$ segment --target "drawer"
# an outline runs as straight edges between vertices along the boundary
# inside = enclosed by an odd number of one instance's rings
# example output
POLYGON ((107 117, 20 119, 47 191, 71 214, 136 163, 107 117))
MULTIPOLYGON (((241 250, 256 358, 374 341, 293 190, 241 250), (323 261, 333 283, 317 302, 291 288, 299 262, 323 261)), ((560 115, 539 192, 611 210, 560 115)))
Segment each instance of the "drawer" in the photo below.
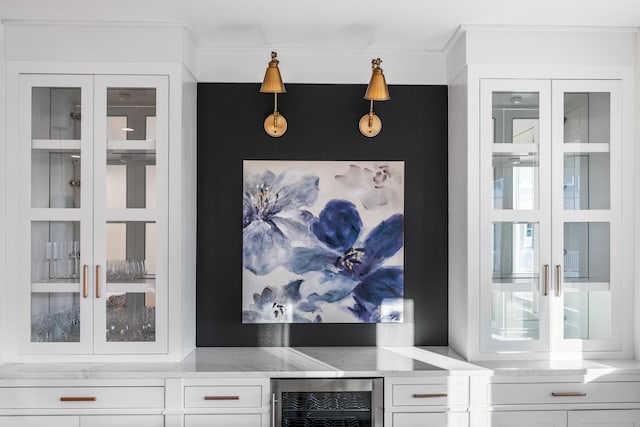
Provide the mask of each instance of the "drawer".
POLYGON ((393 427, 448 427, 448 418, 446 413, 393 413, 393 427))
POLYGON ((202 415, 185 415, 184 423, 184 427, 255 427, 262 427, 262 416, 259 414, 224 414, 202 415))
POLYGON ((42 426, 51 427, 79 427, 79 416, 0 416, 0 427, 44 427, 42 426))
POLYGON ((393 406, 446 406, 448 401, 448 388, 446 384, 394 384, 392 390, 392 398, 393 406))
POLYGON ((263 387, 259 385, 234 386, 219 386, 185 386, 185 408, 262 408, 262 401, 263 387))
POLYGON ((526 404, 607 403, 621 403, 640 402, 640 382, 602 382, 598 383, 536 383, 514 384, 492 384, 490 388, 491 404, 497 405, 526 404))
POLYGON ((2 387, 0 391, 0 409, 83 409, 106 408, 164 408, 164 387, 2 387))

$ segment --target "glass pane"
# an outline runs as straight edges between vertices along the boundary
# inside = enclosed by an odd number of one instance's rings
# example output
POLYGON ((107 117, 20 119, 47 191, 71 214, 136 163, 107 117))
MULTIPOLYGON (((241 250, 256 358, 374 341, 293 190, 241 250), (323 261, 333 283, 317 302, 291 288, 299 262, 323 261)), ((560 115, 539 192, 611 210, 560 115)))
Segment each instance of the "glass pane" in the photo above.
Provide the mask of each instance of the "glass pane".
POLYGON ((117 116, 107 116, 107 140, 127 140, 127 116, 117 116))
POLYGON ((79 140, 81 137, 81 88, 64 88, 34 87, 32 90, 32 139, 37 140, 79 140))
POLYGON ((609 223, 601 222, 566 222, 564 226, 564 282, 609 282, 610 278, 610 228, 609 223))
POLYGON ((610 209, 610 170, 609 153, 566 153, 564 156, 564 185, 563 189, 564 197, 564 210, 610 209))
POLYGON ((519 223, 503 222, 493 224, 493 279, 494 283, 512 282, 516 279, 528 279, 527 282, 539 278, 539 262, 538 223, 519 223))
POLYGON ((156 88, 107 88, 107 109, 109 136, 115 136, 119 139, 126 140, 135 140, 146 141, 149 134, 155 136, 155 129, 147 129, 147 126, 155 126, 155 120, 148 120, 148 117, 156 117, 156 88), (117 117, 117 119, 111 119, 111 117, 117 117))
POLYGON ((565 93, 564 98, 564 139, 565 143, 610 143, 610 93, 604 92, 590 93, 565 93))
POLYGON ((493 284, 492 331, 493 339, 538 339, 539 331, 539 303, 538 299, 539 275, 539 254, 538 231, 539 225, 535 223, 521 223, 504 222, 493 224, 493 271, 492 280, 493 284))
POLYGON ((107 269, 106 273, 108 298, 106 309, 106 335, 107 341, 155 341, 155 268, 156 264, 155 255, 155 224, 151 222, 108 222, 107 227, 107 269))
POLYGON ((109 88, 107 98, 107 137, 106 208, 156 208, 156 179, 155 175, 156 155, 155 148, 156 122, 155 118, 156 110, 156 90, 152 88, 109 88))
MULTIPOLYGON (((538 296, 538 292, 533 289, 529 291, 493 291, 493 298, 492 327, 492 335, 493 339, 512 340, 539 339, 539 314, 538 309, 539 305, 538 296)), ((531 289, 538 285, 532 283, 531 289)))
POLYGON ((590 292, 564 292, 564 339, 608 339, 611 335, 611 316, 610 291, 592 291, 590 292))
POLYGON ((528 154, 493 154, 494 204, 494 209, 538 209, 538 156, 534 153, 528 154))
POLYGON ((31 341, 36 342, 79 342, 80 336, 80 240, 80 226, 78 222, 57 222, 35 221, 31 223, 31 341))
POLYGON ((31 284, 48 282, 63 283, 79 283, 80 271, 80 226, 78 222, 57 222, 35 221, 31 223, 31 284))
POLYGON ((31 297, 31 342, 80 342, 80 297, 79 293, 33 293, 31 297))
POLYGON ((492 97, 493 143, 525 143, 530 144, 539 142, 539 94, 536 92, 493 92, 492 97))
POLYGON ((80 192, 81 161, 80 150, 54 150, 35 148, 32 150, 31 191, 31 207, 36 208, 80 208, 80 192))
POLYGON ((107 301, 106 326, 106 338, 107 342, 142 342, 155 341, 155 293, 129 293, 109 293, 107 301))

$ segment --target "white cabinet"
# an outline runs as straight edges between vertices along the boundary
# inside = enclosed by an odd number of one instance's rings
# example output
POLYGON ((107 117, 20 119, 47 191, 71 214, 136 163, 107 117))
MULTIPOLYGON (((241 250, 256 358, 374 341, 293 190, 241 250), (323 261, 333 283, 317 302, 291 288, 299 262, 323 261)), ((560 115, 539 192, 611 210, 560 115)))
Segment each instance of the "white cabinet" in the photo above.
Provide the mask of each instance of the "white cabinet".
POLYGON ((491 427, 608 427, 636 427, 640 426, 640 411, 636 410, 581 410, 561 411, 554 410, 550 411, 515 411, 493 412, 491 415, 491 427))
POLYGON ((76 380, 9 380, 0 385, 0 427, 31 427, 40 426, 69 427, 109 427, 113 426, 164 427, 165 390, 162 380, 102 380, 98 381, 76 380))
POLYGON ((447 377, 386 377, 384 383, 384 426, 405 427, 420 427, 424 426, 437 427, 463 427, 468 425, 469 385, 468 377, 462 376, 451 376, 447 377))
POLYGON ((271 423, 270 413, 271 407, 271 391, 269 378, 223 378, 197 379, 183 379, 184 427, 203 427, 207 426, 234 427, 238 426, 249 427, 269 427, 271 423))
POLYGON ((611 427, 638 427, 640 412, 640 378, 637 374, 617 375, 608 380, 606 375, 566 376, 551 372, 532 376, 523 373, 501 376, 471 378, 471 400, 470 407, 471 427, 505 427, 516 426, 539 427, 583 427, 588 426, 611 427))
POLYGON ((519 352, 613 352, 622 350, 623 312, 623 273, 628 267, 623 264, 622 191, 622 86, 620 80, 558 80, 480 79, 480 223, 480 284, 480 351, 486 353, 519 352))
POLYGON ((51 415, 53 416, 0 416, 0 427, 40 427, 44 426, 51 427, 112 427, 115 425, 121 426, 150 427, 164 427, 164 417, 161 415, 128 415, 120 416, 114 415, 68 416, 51 415))
POLYGON ((491 427, 567 427, 567 416, 566 411, 516 411, 506 411, 502 412, 495 412, 491 413, 491 427))
POLYGON ((212 426, 221 427, 236 427, 240 426, 253 427, 259 427, 263 426, 262 416, 259 414, 211 414, 207 415, 203 414, 192 414, 190 415, 185 415, 184 423, 184 427, 208 427, 212 426))
POLYGON ((48 427, 79 427, 79 417, 75 416, 0 416, 0 427, 41 427, 45 425, 48 427))
POLYGON ((20 189, 16 208, 21 212, 19 227, 20 241, 15 242, 19 274, 16 293, 19 298, 18 340, 22 354, 57 354, 166 353, 168 337, 168 107, 168 76, 157 76, 19 74, 19 89, 17 158, 21 175, 15 180, 20 189))
POLYGON ((640 410, 601 410, 599 411, 569 411, 568 416, 568 423, 569 427, 640 427, 640 410))

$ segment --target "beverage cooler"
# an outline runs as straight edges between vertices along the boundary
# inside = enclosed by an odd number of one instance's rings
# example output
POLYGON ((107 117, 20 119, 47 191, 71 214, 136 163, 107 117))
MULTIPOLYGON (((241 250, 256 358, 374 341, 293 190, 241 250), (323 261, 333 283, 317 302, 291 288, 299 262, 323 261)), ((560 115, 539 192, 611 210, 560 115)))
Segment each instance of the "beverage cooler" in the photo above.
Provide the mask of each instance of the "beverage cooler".
POLYGON ((383 378, 365 379, 273 379, 271 383, 272 391, 272 427, 383 427, 383 378))

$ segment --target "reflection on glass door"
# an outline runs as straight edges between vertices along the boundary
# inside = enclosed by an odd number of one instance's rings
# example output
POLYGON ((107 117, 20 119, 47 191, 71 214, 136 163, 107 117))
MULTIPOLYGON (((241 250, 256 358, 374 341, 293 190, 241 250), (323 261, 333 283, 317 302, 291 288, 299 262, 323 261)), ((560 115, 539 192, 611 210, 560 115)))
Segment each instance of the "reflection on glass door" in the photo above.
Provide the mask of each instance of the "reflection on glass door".
POLYGON ((101 76, 96 85, 96 135, 99 151, 96 160, 100 181, 96 180, 97 234, 97 262, 102 268, 100 275, 103 285, 99 286, 100 296, 97 300, 96 310, 99 314, 96 320, 95 333, 100 342, 97 346, 101 352, 115 352, 118 347, 153 353, 166 352, 166 262, 162 263, 157 259, 158 254, 166 255, 166 237, 167 149, 167 120, 168 96, 164 77, 134 76, 101 76))
POLYGON ((553 134, 558 143, 554 145, 554 158, 559 160, 554 168, 554 174, 560 178, 554 181, 554 223, 558 232, 554 234, 555 284, 555 315, 561 326, 556 334, 559 346, 578 350, 593 349, 615 336, 614 317, 619 316, 613 308, 614 287, 619 285, 612 277, 618 273, 611 265, 618 261, 614 254, 619 248, 614 243, 614 208, 619 205, 619 197, 612 190, 620 171, 612 170, 612 163, 620 151, 619 126, 613 123, 617 114, 612 109, 619 105, 619 98, 610 82, 554 81, 554 103, 556 110, 564 114, 555 121, 553 134))
POLYGON ((79 222, 63 221, 32 221, 31 229, 31 342, 80 342, 80 304, 81 292, 80 279, 82 272, 80 265, 80 226, 79 222))
POLYGON ((106 286, 107 292, 106 299, 106 342, 123 341, 155 341, 156 328, 155 301, 155 244, 156 240, 154 223, 134 222, 108 222, 107 227, 107 241, 106 286))
POLYGON ((538 292, 540 276, 539 267, 539 258, 538 225, 533 223, 493 223, 493 272, 492 276, 493 300, 492 333, 494 339, 508 339, 512 340, 539 339, 539 309, 538 292))

